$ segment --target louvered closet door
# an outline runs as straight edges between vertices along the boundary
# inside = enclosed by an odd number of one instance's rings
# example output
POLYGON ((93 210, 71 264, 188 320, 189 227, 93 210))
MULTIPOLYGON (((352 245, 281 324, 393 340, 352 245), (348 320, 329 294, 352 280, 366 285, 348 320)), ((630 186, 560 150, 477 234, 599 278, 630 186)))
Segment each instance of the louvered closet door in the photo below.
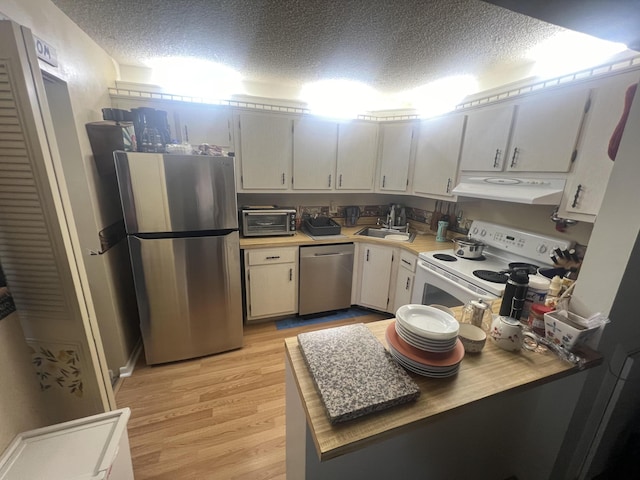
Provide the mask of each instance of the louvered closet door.
POLYGON ((82 280, 82 259, 74 256, 74 241, 70 208, 65 202, 66 189, 59 160, 48 107, 30 32, 26 29, 25 38, 31 49, 26 51, 20 27, 10 22, 0 22, 0 259, 27 341, 34 351, 34 365, 49 369, 36 372, 55 419, 74 418, 110 409, 114 397, 106 373, 100 368, 101 347, 96 348, 92 328, 92 304, 85 299, 89 288, 82 280), (37 71, 38 79, 32 76, 31 71, 37 71))

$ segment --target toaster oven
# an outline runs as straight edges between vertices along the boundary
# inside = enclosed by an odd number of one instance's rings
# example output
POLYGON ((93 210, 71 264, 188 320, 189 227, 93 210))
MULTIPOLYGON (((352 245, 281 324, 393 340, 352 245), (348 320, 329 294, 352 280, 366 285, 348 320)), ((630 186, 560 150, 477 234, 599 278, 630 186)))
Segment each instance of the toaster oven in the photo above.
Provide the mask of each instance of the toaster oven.
POLYGON ((261 236, 294 235, 296 230, 296 209, 291 207, 261 206, 243 206, 240 212, 240 224, 242 229, 242 233, 244 237, 261 236))

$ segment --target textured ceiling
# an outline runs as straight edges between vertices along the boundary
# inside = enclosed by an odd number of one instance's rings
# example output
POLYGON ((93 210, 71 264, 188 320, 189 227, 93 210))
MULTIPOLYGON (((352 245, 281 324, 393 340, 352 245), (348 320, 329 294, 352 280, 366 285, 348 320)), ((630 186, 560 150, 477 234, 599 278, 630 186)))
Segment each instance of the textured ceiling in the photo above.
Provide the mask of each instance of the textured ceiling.
POLYGON ((195 0, 173 1, 141 0, 52 0, 57 6, 122 65, 142 65, 146 58, 169 56, 194 56, 219 62, 238 70, 245 78, 262 82, 295 85, 326 78, 346 78, 365 82, 383 92, 396 92, 418 86, 448 75, 471 74, 479 77, 515 69, 526 61, 524 54, 530 47, 565 29, 479 0, 195 0))

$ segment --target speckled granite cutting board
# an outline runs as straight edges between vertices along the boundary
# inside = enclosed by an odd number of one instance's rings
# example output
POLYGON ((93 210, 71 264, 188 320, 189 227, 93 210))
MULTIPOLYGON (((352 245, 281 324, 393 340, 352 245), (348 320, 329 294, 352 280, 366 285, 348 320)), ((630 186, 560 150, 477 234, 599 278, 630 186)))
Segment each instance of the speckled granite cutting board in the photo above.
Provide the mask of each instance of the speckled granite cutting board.
POLYGON ((383 346, 364 324, 356 324, 299 334, 297 338, 303 355, 325 406, 330 423, 341 422, 417 399, 420 394, 419 388, 402 367, 397 364, 383 346))

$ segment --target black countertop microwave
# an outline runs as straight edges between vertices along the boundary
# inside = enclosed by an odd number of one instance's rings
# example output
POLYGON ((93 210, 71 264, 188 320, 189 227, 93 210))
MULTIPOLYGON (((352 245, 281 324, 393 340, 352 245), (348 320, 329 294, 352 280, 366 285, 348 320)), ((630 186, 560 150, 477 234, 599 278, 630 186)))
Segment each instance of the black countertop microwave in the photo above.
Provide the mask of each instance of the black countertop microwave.
POLYGON ((296 230, 296 209, 292 207, 262 206, 243 206, 240 211, 240 223, 243 236, 247 237, 264 236, 294 235, 296 230))

